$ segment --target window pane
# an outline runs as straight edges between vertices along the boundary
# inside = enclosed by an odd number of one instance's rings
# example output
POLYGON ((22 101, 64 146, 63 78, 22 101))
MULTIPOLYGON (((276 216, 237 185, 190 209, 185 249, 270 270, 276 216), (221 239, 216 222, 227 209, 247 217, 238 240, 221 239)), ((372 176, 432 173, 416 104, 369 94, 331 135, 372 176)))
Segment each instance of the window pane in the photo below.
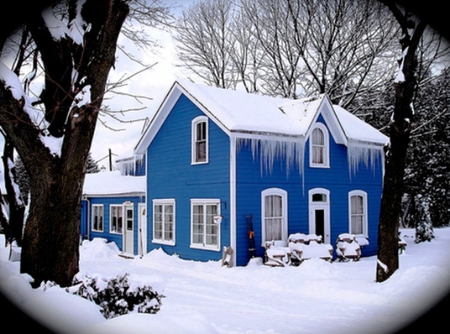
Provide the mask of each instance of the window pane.
POLYGON ((323 146, 324 144, 324 135, 321 129, 317 128, 313 130, 312 137, 312 144, 315 145, 319 145, 323 146))
POLYGON ((315 202, 324 202, 328 201, 326 199, 326 194, 313 194, 312 197, 312 201, 315 202))
POLYGON ((196 143, 196 160, 197 162, 201 162, 206 161, 206 141, 199 141, 197 142, 196 143))
POLYGON ((351 199, 351 213, 354 214, 362 214, 363 212, 363 197, 361 196, 352 196, 351 199))

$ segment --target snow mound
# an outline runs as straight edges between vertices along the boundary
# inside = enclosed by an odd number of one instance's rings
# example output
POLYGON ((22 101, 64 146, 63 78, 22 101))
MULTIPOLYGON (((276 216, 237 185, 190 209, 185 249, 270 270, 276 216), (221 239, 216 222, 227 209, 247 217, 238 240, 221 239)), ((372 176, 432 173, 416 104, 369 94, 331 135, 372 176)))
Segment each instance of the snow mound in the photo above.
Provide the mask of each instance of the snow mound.
POLYGON ((172 333, 176 334, 181 333, 190 334, 205 333, 203 334, 218 333, 210 323, 201 315, 195 312, 165 313, 161 311, 157 315, 137 313, 138 314, 128 314, 104 321, 84 329, 82 334, 100 334, 129 333, 131 328, 133 334, 146 333, 170 334, 172 333))
POLYGON ((30 283, 33 279, 27 274, 18 274, 18 270, 13 263, 9 262, 0 261, 0 284, 1 292, 9 299, 14 303, 18 305, 22 304, 33 292, 30 283))
POLYGON ((106 320, 100 312, 100 307, 94 303, 87 300, 79 296, 71 294, 59 287, 54 287, 44 291, 37 291, 22 305, 25 312, 30 316, 37 320, 46 327, 57 332, 64 328, 65 333, 73 333, 82 332, 86 326, 90 326, 96 323, 103 322, 106 320))
POLYGON ((336 270, 333 266, 333 264, 329 262, 319 258, 315 258, 311 258, 306 260, 302 262, 298 269, 303 273, 301 274, 310 277, 316 277, 322 279, 331 278, 335 276, 336 270))
POLYGON ((115 257, 121 252, 115 242, 109 242, 104 238, 94 238, 92 241, 84 240, 80 248, 80 256, 83 260, 87 260, 106 259, 111 257, 115 257))

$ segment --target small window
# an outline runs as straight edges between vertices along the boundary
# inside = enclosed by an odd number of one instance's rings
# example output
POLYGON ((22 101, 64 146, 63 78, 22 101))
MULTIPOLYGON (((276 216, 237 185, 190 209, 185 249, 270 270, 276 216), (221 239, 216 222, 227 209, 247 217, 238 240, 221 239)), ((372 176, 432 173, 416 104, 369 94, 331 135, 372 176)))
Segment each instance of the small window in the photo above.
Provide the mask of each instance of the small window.
POLYGON ((351 234, 367 236, 367 193, 360 191, 353 191, 349 193, 349 216, 350 222, 349 222, 351 234))
POLYGON ((203 116, 199 116, 193 120, 192 125, 192 164, 207 163, 208 161, 208 121, 207 117, 203 116))
POLYGON ((312 195, 312 201, 315 202, 327 202, 327 195, 325 194, 317 193, 312 195))
POLYGON ((110 232, 113 233, 122 233, 123 225, 123 206, 121 205, 111 205, 110 208, 110 232))
POLYGON ((326 127, 321 123, 316 123, 311 133, 310 140, 310 167, 329 167, 329 144, 328 131, 326 127))
POLYGON ((153 241, 156 242, 168 244, 173 245, 175 244, 175 202, 172 198, 168 200, 153 200, 153 241))
POLYGON ((215 250, 220 250, 220 224, 214 223, 214 217, 220 215, 220 200, 191 200, 191 247, 196 248, 201 248, 215 250))
POLYGON ((92 231, 101 232, 103 232, 104 209, 103 205, 93 205, 92 208, 92 231))

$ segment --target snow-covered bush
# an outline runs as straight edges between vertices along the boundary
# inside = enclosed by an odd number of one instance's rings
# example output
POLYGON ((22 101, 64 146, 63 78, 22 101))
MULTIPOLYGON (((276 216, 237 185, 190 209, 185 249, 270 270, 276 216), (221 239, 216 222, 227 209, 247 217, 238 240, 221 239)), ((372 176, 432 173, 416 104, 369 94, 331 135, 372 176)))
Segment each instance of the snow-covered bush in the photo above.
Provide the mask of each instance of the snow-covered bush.
POLYGON ((96 303, 102 308, 101 312, 105 318, 109 319, 121 315, 133 312, 142 313, 147 313, 156 314, 160 309, 161 305, 161 301, 164 296, 156 292, 149 285, 143 285, 134 287, 130 284, 129 277, 127 273, 108 280, 98 276, 80 275, 76 275, 74 279, 74 283, 72 287, 67 288, 67 291, 80 296, 96 303))
POLYGON ((432 222, 430 214, 430 202, 428 198, 418 194, 417 199, 422 204, 418 205, 418 209, 419 207, 418 214, 418 220, 416 228, 416 235, 415 242, 417 243, 426 241, 430 241, 434 238, 434 234, 432 222))

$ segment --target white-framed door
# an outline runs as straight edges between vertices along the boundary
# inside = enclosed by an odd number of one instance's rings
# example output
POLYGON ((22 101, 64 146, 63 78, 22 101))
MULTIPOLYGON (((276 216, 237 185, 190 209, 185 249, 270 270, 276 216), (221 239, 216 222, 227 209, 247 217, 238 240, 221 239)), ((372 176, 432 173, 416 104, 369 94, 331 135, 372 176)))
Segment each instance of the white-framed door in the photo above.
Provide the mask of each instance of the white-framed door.
POLYGON ((133 205, 134 204, 124 203, 124 208, 123 212, 124 212, 123 243, 123 252, 125 253, 134 254, 134 210, 133 205))
POLYGON ((138 206, 138 254, 142 256, 146 254, 147 252, 147 229, 146 208, 146 204, 144 203, 139 203, 138 206))
POLYGON ((327 189, 319 188, 316 188, 309 190, 309 233, 312 234, 321 235, 324 243, 330 243, 330 193, 327 189))

